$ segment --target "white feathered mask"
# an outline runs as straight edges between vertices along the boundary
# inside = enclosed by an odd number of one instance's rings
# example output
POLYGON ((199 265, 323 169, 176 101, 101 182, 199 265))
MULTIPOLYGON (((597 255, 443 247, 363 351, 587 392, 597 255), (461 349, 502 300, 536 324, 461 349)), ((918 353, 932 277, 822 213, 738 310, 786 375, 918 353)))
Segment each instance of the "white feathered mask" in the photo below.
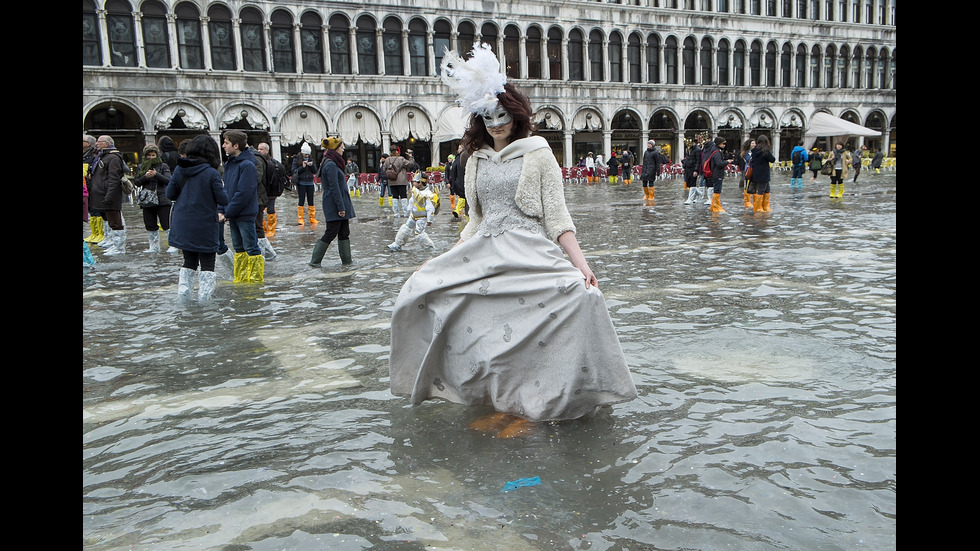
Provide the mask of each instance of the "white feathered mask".
POLYGON ((456 103, 468 111, 484 118, 487 128, 509 123, 512 117, 499 104, 497 94, 503 93, 507 75, 500 72, 499 61, 488 44, 475 43, 473 47, 470 59, 466 60, 455 51, 446 50, 441 67, 441 80, 458 95, 456 103))

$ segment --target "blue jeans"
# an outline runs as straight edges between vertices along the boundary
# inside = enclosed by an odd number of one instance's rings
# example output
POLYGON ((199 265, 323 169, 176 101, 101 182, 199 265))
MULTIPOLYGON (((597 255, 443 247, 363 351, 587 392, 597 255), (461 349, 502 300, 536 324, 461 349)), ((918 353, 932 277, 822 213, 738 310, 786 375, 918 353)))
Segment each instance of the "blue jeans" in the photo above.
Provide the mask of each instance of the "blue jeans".
POLYGON ((804 170, 804 168, 802 164, 798 165, 792 165, 792 178, 802 178, 804 170))
POLYGON ((232 247, 236 253, 245 252, 250 256, 261 255, 261 250, 258 245, 254 217, 240 217, 233 219, 228 219, 232 243, 232 247))

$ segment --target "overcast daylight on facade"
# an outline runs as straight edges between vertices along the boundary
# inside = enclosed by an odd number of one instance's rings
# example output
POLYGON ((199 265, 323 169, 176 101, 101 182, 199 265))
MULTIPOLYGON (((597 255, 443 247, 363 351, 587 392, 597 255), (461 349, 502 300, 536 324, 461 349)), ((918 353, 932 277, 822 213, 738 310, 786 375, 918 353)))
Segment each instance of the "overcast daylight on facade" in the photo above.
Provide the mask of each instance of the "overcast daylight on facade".
MULTIPOLYGON (((896 0, 525 0, 503 1, 447 0, 410 3, 394 0, 367 2, 335 1, 83 0, 83 132, 111 135, 131 162, 144 146, 167 134, 176 142, 205 132, 219 140, 225 129, 245 130, 252 145, 266 140, 275 156, 288 162, 306 140, 319 156, 321 139, 339 135, 363 171, 377 171, 380 154, 394 144, 412 147, 421 166, 437 166, 456 150, 465 120, 438 74, 446 48, 468 52, 477 41, 491 45, 511 81, 530 96, 541 136, 547 138, 561 166, 571 166, 584 152, 637 151, 651 137, 675 163, 682 158, 685 142, 700 133, 720 134, 737 143, 762 134, 768 135, 780 160, 802 139, 815 115, 822 112, 881 132, 879 136, 852 138, 851 147, 881 148, 889 158, 897 155, 896 0)), ((826 138, 814 145, 827 149, 826 138)))

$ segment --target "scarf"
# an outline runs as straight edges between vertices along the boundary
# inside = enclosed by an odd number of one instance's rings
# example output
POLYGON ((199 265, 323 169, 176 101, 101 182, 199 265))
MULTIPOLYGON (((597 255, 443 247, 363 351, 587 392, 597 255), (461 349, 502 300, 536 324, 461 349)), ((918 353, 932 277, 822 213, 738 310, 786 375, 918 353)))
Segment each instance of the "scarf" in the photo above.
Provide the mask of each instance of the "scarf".
POLYGON ((154 158, 144 158, 137 173, 137 177, 141 177, 145 175, 147 171, 158 166, 162 163, 162 158, 158 156, 154 158))
POLYGON ((343 169, 346 165, 343 158, 336 149, 326 149, 324 152, 324 157, 334 162, 337 166, 339 168, 343 169))

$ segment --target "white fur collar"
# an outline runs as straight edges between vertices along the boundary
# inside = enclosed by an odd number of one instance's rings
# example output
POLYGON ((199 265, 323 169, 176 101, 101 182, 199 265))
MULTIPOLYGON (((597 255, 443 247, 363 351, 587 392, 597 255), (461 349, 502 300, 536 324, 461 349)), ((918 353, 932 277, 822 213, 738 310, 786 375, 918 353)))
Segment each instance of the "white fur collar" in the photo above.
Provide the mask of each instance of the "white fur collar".
POLYGON ((520 157, 531 151, 543 148, 551 148, 546 139, 540 136, 531 136, 526 138, 518 139, 504 147, 501 151, 497 152, 487 145, 473 153, 474 157, 485 158, 498 163, 520 157))

